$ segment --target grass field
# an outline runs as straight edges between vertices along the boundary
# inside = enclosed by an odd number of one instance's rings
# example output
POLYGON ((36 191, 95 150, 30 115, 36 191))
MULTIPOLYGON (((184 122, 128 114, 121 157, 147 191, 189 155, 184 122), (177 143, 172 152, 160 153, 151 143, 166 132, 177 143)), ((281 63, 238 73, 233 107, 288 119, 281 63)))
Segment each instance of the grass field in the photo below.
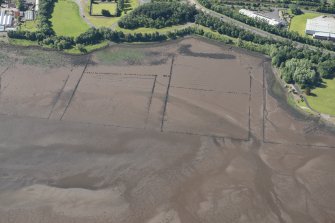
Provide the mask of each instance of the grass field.
POLYGON ((305 36, 305 31, 307 20, 307 19, 311 19, 319 16, 323 14, 315 13, 306 13, 301 15, 295 16, 293 17, 291 22, 289 30, 291 31, 295 31, 299 33, 300 35, 305 36))
MULTIPOLYGON (((94 26, 99 27, 109 27, 117 23, 120 18, 121 17, 112 17, 94 16, 90 16, 89 13, 89 6, 85 0, 81 0, 83 5, 84 5, 85 11, 85 15, 86 17, 94 26)), ((125 11, 129 12, 137 7, 138 7, 139 3, 138 0, 126 0, 125 3, 125 11)), ((121 16, 125 15, 123 11, 121 16)), ((112 14, 115 12, 111 12, 112 14)))
POLYGON ((93 6, 92 9, 92 14, 95 15, 102 15, 101 11, 104 9, 109 11, 112 14, 110 15, 115 15, 117 4, 115 3, 98 3, 91 5, 93 6))
POLYGON ((335 116, 335 79, 329 80, 324 79, 326 87, 324 88, 317 88, 311 91, 316 96, 307 96, 307 99, 311 107, 321 113, 327 114, 335 116))
POLYGON ((33 21, 25 21, 20 27, 21 30, 24 31, 30 31, 32 32, 37 31, 37 21, 35 20, 33 21))
POLYGON ((51 21, 53 30, 55 31, 57 35, 68 36, 72 36, 74 37, 86 31, 89 27, 81 17, 79 14, 79 8, 76 3, 70 0, 58 0, 55 5, 54 12, 53 10, 51 21))
POLYGON ((22 39, 15 39, 9 38, 9 43, 13 45, 26 46, 38 46, 38 42, 37 41, 33 41, 22 39))

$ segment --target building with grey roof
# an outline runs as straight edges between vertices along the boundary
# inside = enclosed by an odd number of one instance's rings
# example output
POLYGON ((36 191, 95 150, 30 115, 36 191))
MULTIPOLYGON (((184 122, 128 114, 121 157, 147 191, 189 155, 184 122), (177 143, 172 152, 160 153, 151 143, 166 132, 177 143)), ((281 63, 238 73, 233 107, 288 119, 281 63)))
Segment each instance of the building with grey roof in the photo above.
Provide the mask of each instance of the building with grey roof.
POLYGON ((24 14, 24 20, 27 21, 31 21, 35 19, 35 16, 34 11, 25 11, 24 14))
POLYGON ((333 16, 320 16, 313 19, 307 19, 306 28, 305 33, 311 35, 315 38, 322 39, 328 39, 335 40, 335 17, 333 16))
POLYGON ((0 11, 0 26, 9 27, 11 27, 13 24, 13 19, 14 19, 12 15, 9 15, 4 12, 5 11, 0 11))
POLYGON ((261 15, 253 11, 252 11, 245 9, 240 9, 239 12, 241 14, 254 19, 267 23, 270 25, 275 26, 280 26, 284 24, 282 22, 272 18, 269 18, 263 15, 261 15))

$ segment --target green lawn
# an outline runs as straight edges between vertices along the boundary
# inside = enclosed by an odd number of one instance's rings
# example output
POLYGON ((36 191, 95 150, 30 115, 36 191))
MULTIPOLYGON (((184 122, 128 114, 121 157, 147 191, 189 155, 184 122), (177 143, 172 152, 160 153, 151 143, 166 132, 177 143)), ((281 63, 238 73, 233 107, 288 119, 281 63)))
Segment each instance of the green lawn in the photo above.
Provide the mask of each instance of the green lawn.
POLYGON ((307 20, 307 19, 311 19, 319 16, 323 14, 315 13, 306 13, 301 15, 295 16, 293 17, 291 21, 289 30, 291 31, 295 31, 299 33, 300 35, 305 36, 305 31, 307 20))
POLYGON ((96 3, 98 4, 93 4, 92 10, 92 14, 95 15, 102 15, 101 11, 104 9, 109 11, 112 14, 110 15, 115 15, 116 11, 117 4, 115 3, 96 3))
POLYGON ((13 45, 26 46, 38 46, 38 45, 37 41, 33 41, 22 39, 15 39, 9 38, 9 43, 13 45))
POLYGON ((326 87, 324 88, 317 88, 313 90, 312 89, 312 93, 316 95, 314 96, 307 96, 307 99, 311 107, 321 113, 327 114, 335 116, 335 79, 329 80, 324 79, 326 87))
POLYGON ((51 21, 53 30, 55 31, 57 35, 66 36, 72 36, 74 37, 86 31, 89 27, 81 17, 79 13, 79 9, 78 5, 74 2, 70 0, 58 0, 55 5, 54 12, 53 10, 51 21))
POLYGON ((20 27, 21 30, 26 31, 30 31, 32 32, 37 31, 37 21, 35 20, 33 21, 25 21, 20 27))

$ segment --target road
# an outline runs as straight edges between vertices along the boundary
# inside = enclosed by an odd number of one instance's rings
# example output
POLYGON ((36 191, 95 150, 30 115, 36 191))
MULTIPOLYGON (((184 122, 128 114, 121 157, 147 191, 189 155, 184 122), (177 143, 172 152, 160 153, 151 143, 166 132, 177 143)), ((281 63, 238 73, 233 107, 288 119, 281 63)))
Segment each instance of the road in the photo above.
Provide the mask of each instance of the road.
MULTIPOLYGON (((265 37, 269 37, 275 40, 280 41, 284 41, 289 39, 285 38, 270 33, 257 28, 246 24, 234 19, 224 15, 211 10, 206 8, 200 4, 197 0, 187 0, 190 4, 195 5, 197 9, 202 11, 210 15, 218 18, 222 18, 225 22, 233 24, 239 27, 249 31, 255 34, 265 37)), ((320 50, 320 48, 313 46, 301 43, 295 41, 291 41, 296 47, 301 48, 308 48, 312 50, 320 50)), ((321 49, 325 52, 335 55, 335 52, 323 49, 321 49)))

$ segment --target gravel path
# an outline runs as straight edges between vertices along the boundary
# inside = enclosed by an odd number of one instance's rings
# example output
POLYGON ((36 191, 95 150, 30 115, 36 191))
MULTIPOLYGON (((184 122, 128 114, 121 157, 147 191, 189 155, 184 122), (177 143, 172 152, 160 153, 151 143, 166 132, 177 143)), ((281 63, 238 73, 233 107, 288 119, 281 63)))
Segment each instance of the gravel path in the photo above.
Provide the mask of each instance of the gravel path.
POLYGON ((84 11, 83 4, 82 6, 81 0, 75 0, 75 1, 79 7, 79 9, 80 15, 87 24, 91 27, 95 27, 86 17, 84 11))

